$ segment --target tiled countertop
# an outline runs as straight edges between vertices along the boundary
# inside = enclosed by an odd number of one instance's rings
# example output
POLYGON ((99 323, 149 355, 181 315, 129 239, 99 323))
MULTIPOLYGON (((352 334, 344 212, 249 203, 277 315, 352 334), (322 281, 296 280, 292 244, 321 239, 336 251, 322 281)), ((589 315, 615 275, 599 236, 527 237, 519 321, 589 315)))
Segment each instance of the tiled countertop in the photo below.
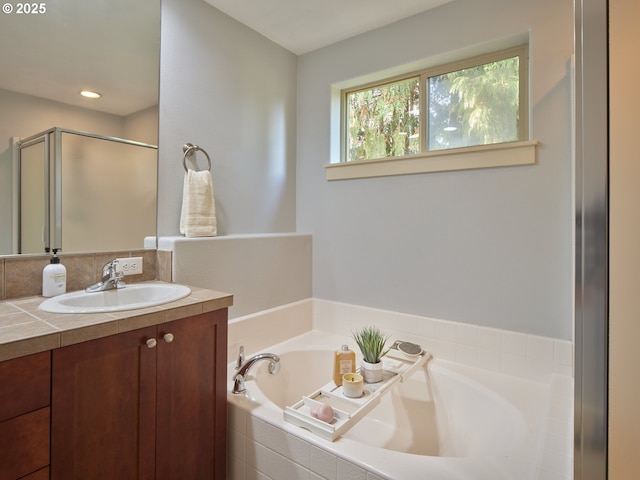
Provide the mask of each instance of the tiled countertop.
POLYGON ((233 304, 233 296, 226 293, 194 287, 190 287, 192 292, 189 296, 176 301, 148 308, 107 313, 83 314, 61 314, 45 312, 37 308, 45 298, 40 296, 29 297, 0 301, 0 361, 49 350, 98 338, 159 324, 229 307, 233 304))

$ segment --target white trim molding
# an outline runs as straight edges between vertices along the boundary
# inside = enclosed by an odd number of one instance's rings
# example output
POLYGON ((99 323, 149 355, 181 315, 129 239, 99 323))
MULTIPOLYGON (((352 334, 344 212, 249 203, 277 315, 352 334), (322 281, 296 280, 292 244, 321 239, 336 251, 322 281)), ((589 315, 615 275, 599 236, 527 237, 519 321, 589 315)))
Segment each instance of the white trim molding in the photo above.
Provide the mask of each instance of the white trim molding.
POLYGON ((520 141, 505 143, 467 147, 428 152, 409 156, 326 164, 325 169, 327 181, 411 174, 486 168, 491 168, 522 165, 531 165, 536 163, 536 151, 537 141, 520 141))

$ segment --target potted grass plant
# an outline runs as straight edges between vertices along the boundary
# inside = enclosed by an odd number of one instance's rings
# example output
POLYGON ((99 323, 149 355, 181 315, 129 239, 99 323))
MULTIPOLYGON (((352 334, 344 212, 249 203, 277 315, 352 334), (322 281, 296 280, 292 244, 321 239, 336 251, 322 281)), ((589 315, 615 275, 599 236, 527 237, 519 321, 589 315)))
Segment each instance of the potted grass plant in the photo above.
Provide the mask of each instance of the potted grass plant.
POLYGON ((386 343, 389 337, 388 335, 384 335, 379 328, 371 326, 366 326, 361 329, 353 332, 352 336, 361 351, 363 358, 361 365, 361 373, 366 383, 376 383, 382 381, 382 357, 388 353, 389 348, 386 348, 386 343))

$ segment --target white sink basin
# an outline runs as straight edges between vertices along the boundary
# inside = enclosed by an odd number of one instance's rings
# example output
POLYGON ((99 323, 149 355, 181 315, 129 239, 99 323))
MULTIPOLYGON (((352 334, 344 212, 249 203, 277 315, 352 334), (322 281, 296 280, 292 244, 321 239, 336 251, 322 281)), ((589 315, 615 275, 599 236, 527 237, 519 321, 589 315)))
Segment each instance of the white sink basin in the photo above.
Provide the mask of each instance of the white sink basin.
POLYGON ((102 292, 88 293, 84 291, 78 291, 50 298, 42 302, 38 307, 44 311, 54 313, 91 313, 110 312, 145 308, 171 302, 188 296, 192 291, 186 286, 174 284, 130 284, 123 288, 109 290, 102 292))

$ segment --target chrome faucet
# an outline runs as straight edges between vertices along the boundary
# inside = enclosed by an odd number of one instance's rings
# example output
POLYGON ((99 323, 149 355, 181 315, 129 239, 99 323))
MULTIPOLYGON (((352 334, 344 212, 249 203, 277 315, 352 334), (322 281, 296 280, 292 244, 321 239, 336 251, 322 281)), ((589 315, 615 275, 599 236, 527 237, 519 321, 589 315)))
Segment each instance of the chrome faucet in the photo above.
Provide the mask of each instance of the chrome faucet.
MULTIPOLYGON (((280 371, 280 359, 277 354, 269 353, 261 353, 254 356, 239 366, 238 371, 233 378, 234 384, 232 393, 236 394, 240 394, 246 391, 244 384, 249 371, 254 364, 261 360, 265 359, 271 361, 268 368, 270 374, 275 375, 280 371)), ((239 360, 244 357, 244 350, 242 346, 239 360)))
POLYGON ((113 289, 125 288, 125 283, 121 281, 125 273, 116 271, 116 266, 119 260, 112 260, 104 265, 102 271, 102 276, 100 281, 85 288, 85 291, 89 293, 100 292, 113 289))

